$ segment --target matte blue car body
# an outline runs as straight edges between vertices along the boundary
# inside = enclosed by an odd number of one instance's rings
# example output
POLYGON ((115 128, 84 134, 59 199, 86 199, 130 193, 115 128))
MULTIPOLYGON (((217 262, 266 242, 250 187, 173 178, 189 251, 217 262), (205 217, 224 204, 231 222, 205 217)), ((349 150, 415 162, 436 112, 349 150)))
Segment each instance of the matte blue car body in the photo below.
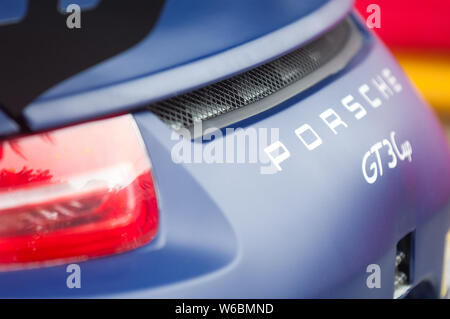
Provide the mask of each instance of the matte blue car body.
POLYGON ((19 132, 19 127, 17 123, 16 123, 7 116, 4 112, 0 110, 0 136, 5 135, 15 134, 15 133, 19 132))
MULTIPOLYGON (((171 149, 177 141, 171 139, 172 131, 149 111, 139 111, 134 115, 152 160, 154 177, 158 188, 161 222, 157 239, 149 245, 127 253, 80 263, 82 271, 82 289, 66 288, 66 265, 36 269, 0 273, 0 297, 208 297, 242 298, 261 297, 278 298, 329 297, 392 298, 393 292, 395 249, 397 241, 415 229, 413 285, 423 281, 429 281, 437 292, 441 280, 444 237, 450 225, 450 155, 445 138, 434 114, 417 94, 391 55, 378 40, 366 37, 364 48, 344 70, 274 109, 237 125, 241 127, 265 128, 280 127, 280 138, 293 154, 283 165, 283 171, 273 175, 260 175, 258 164, 175 164, 171 158, 171 149), (394 129, 400 140, 409 139, 413 148, 413 162, 400 162, 395 169, 387 171, 375 185, 366 184, 361 172, 362 155, 376 142, 387 136, 394 129), (367 108, 367 116, 358 121, 338 103, 347 94, 357 94, 357 87, 386 67, 390 68, 404 89, 377 109, 367 108), (323 139, 323 146, 310 153, 296 137, 293 130, 305 123, 311 123, 323 139), (318 115, 329 107, 336 109, 349 126, 335 135, 324 125, 318 115), (382 267, 381 289, 367 289, 367 265, 376 263, 382 267)), ((39 122, 36 127, 51 127, 56 123, 47 109, 48 122, 39 122)), ((267 52, 273 54, 272 48, 267 47, 267 52)))

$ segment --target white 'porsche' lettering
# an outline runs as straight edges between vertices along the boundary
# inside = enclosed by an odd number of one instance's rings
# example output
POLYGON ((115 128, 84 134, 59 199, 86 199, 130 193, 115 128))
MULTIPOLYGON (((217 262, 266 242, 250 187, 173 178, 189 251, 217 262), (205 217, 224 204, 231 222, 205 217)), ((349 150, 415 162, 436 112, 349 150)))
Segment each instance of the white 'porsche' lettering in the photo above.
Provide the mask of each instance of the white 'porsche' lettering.
MULTIPOLYGON (((357 90, 359 96, 348 94, 339 101, 346 111, 351 112, 356 120, 362 120, 367 114, 367 108, 377 109, 396 94, 400 93, 404 89, 393 74, 390 69, 386 68, 373 77, 366 83, 361 84, 357 90)), ((363 174, 366 181, 370 184, 374 183, 378 177, 383 175, 383 168, 380 153, 385 147, 391 159, 387 167, 394 168, 397 164, 397 159, 402 161, 408 158, 410 162, 412 151, 411 145, 408 141, 402 144, 399 151, 394 138, 396 132, 392 132, 391 141, 385 139, 373 145, 363 156, 363 174), (371 163, 367 168, 366 163, 371 159, 371 163)), ((317 132, 310 124, 304 123, 293 131, 308 151, 314 151, 324 143, 321 137, 317 132)), ((329 108, 318 115, 327 128, 335 135, 349 128, 349 124, 342 119, 338 112, 331 108, 329 108)), ((265 152, 278 171, 282 171, 281 163, 287 160, 291 154, 286 146, 280 141, 276 141, 264 149, 265 152), (282 153, 275 156, 273 151, 282 149, 282 153)))

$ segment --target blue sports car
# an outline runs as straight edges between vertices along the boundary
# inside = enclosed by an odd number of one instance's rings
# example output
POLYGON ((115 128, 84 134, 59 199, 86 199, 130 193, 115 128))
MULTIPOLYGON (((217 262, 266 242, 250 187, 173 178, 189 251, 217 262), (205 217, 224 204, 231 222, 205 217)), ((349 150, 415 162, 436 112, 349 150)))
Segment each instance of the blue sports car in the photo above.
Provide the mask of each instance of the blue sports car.
POLYGON ((438 120, 385 47, 353 9, 352 0, 128 0, 0 0, 0 298, 102 297, 125 298, 381 298, 446 297, 450 277, 450 150, 438 120))

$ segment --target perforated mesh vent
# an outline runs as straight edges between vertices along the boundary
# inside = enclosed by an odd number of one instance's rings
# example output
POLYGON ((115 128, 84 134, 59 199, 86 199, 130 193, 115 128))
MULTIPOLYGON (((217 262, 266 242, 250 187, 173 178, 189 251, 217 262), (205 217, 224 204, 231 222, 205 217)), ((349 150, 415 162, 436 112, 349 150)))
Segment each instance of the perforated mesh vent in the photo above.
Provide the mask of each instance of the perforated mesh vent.
POLYGON ((351 27, 347 19, 329 32, 307 45, 277 59, 243 73, 197 90, 149 105, 148 108, 174 129, 189 128, 196 122, 208 120, 237 109, 243 108, 261 100, 304 78, 331 60, 344 48, 349 38, 351 27))

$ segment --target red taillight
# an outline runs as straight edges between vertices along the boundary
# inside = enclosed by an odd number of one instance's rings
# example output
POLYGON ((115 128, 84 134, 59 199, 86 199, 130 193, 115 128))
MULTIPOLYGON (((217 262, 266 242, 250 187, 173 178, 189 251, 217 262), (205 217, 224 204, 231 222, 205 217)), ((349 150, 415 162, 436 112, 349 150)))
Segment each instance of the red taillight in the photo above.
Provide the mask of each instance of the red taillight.
POLYGON ((151 165, 135 123, 131 116, 122 116, 115 118, 97 121, 5 141, 0 144, 0 268, 15 268, 50 262, 65 262, 116 253, 139 247, 147 243, 155 237, 158 224, 158 210, 155 189, 151 174, 151 165))

